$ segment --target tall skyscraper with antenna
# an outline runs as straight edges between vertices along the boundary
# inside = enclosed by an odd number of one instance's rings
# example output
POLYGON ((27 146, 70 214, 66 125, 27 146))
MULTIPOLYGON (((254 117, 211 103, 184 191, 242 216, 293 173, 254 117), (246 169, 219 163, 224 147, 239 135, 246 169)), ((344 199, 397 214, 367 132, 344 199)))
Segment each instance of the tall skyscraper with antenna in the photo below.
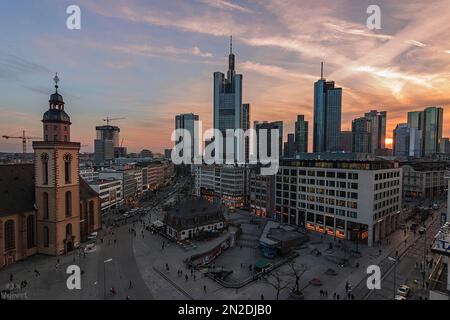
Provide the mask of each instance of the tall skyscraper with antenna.
POLYGON ((342 99, 342 88, 335 87, 334 81, 327 81, 323 76, 323 61, 321 64, 321 78, 314 85, 314 112, 313 135, 313 152, 327 152, 340 151, 341 147, 340 139, 341 127, 342 99))
MULTIPOLYGON (((221 72, 214 72, 214 101, 213 105, 214 119, 214 128, 220 130, 225 140, 226 134, 226 130, 231 129, 242 129, 244 113, 242 102, 242 75, 235 72, 235 56, 233 52, 232 41, 232 37, 230 37, 230 51, 228 61, 228 68, 227 75, 221 72)), ((235 138, 234 157, 236 160, 239 145, 241 144, 240 137, 235 138)), ((225 157, 226 144, 224 140, 222 153, 225 157)))

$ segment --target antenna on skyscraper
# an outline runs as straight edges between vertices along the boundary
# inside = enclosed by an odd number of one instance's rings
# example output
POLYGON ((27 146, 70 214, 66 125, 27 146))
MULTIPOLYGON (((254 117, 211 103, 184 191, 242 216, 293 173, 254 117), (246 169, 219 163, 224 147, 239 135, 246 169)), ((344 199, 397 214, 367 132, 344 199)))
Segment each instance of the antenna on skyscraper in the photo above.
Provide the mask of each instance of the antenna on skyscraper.
POLYGON ((321 80, 323 80, 323 62, 321 62, 321 80))
POLYGON ((232 54, 232 35, 230 35, 230 54, 232 54))

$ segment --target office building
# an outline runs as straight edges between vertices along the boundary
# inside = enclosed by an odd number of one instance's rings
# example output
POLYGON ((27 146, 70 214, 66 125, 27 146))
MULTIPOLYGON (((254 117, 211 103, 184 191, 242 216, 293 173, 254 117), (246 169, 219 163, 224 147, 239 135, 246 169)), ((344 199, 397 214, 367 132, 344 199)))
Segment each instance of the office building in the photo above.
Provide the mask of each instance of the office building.
POLYGON ((351 153, 352 151, 353 139, 353 135, 352 131, 341 131, 341 151, 345 152, 346 153, 351 153))
POLYGON ((295 155, 295 134, 288 134, 287 137, 287 141, 284 146, 284 157, 291 158, 293 158, 295 155))
POLYGON ((352 121, 352 152, 357 153, 371 153, 372 148, 371 147, 372 140, 371 137, 372 130, 371 125, 371 121, 365 117, 360 117, 352 121))
POLYGON ((96 192, 99 194, 100 198, 101 213, 106 214, 112 211, 120 208, 124 202, 123 197, 122 180, 111 178, 106 179, 99 179, 89 182, 89 186, 96 192))
POLYGON ((308 121, 305 121, 304 116, 304 115, 297 115, 297 120, 295 123, 295 149, 296 153, 307 153, 308 151, 308 121))
POLYGON ((323 77, 323 64, 322 62, 321 75, 321 79, 314 84, 314 107, 313 152, 330 152, 339 151, 341 147, 340 137, 341 129, 342 96, 342 88, 335 87, 334 81, 327 81, 323 77))
POLYGON ((274 212, 275 206, 275 175, 261 175, 259 168, 254 168, 250 170, 250 195, 249 199, 250 203, 250 212, 258 216, 264 217, 271 218, 274 212))
POLYGON ((429 161, 418 160, 412 161, 399 162, 403 170, 403 185, 404 197, 410 199, 418 198, 425 199, 429 199, 438 198, 444 194, 447 187, 447 182, 445 178, 448 174, 446 162, 442 161, 429 161))
POLYGON ((442 137, 443 123, 443 107, 427 107, 424 111, 418 111, 408 112, 408 125, 410 128, 414 128, 420 131, 419 134, 421 138, 420 145, 420 152, 423 157, 429 157, 439 153, 441 149, 440 145, 442 137))
MULTIPOLYGON (((190 144, 191 146, 190 155, 191 164, 195 155, 194 151, 194 144, 197 143, 197 149, 200 153, 200 144, 198 138, 196 140, 195 134, 197 129, 195 129, 196 124, 199 120, 199 116, 192 113, 186 114, 180 114, 175 117, 175 129, 183 129, 189 132, 190 138, 190 144)), ((183 136, 180 137, 178 142, 188 138, 183 136)), ((183 156, 182 151, 179 156, 183 156)))
POLYGON ((333 160, 316 160, 282 159, 276 179, 275 194, 276 199, 275 210, 276 221, 293 224, 330 236, 343 239, 354 239, 366 243, 370 246, 385 238, 398 227, 401 207, 402 187, 402 170, 396 162, 380 160, 375 161, 333 160))
POLYGON ((384 111, 379 112, 376 110, 372 110, 366 114, 365 112, 365 116, 371 123, 371 131, 370 140, 371 138, 370 147, 370 153, 376 154, 378 150, 385 149, 386 131, 386 119, 387 113, 384 111))
POLYGON ((441 139, 440 149, 440 153, 449 155, 450 153, 450 139, 446 137, 441 139))
POLYGON ((247 205, 248 189, 248 183, 249 171, 246 167, 229 165, 194 165, 195 178, 194 195, 205 199, 216 204, 222 204, 231 210, 241 208, 247 205))
POLYGON ((440 152, 440 143, 442 138, 443 122, 443 108, 433 106, 425 109, 423 113, 423 155, 425 157, 434 155, 440 152))
POLYGON ((105 125, 103 126, 96 126, 96 138, 94 141, 94 162, 97 164, 108 165, 114 158, 114 148, 120 147, 119 140, 120 128, 116 126, 105 125))
POLYGON ((421 140, 419 135, 420 131, 414 128, 409 128, 408 124, 403 123, 397 125, 393 132, 393 155, 397 157, 420 157, 420 142, 421 140))
POLYGON ((261 130, 267 130, 267 146, 266 144, 267 155, 272 155, 272 130, 278 130, 278 154, 280 158, 283 154, 283 121, 266 122, 268 121, 260 122, 254 121, 254 128, 256 132, 256 139, 257 147, 256 147, 258 158, 259 160, 260 152, 260 144, 261 130))
POLYGON ((214 99, 213 108, 213 115, 214 128, 220 130, 224 138, 223 149, 219 151, 224 155, 220 158, 225 159, 225 157, 232 159, 238 159, 237 148, 242 143, 239 137, 234 137, 234 148, 233 153, 226 156, 226 144, 225 140, 226 136, 226 130, 231 129, 231 130, 242 129, 244 113, 242 102, 242 75, 235 73, 235 56, 232 50, 232 43, 230 40, 230 52, 228 62, 228 71, 226 76, 220 72, 214 72, 214 90, 213 95, 214 99))

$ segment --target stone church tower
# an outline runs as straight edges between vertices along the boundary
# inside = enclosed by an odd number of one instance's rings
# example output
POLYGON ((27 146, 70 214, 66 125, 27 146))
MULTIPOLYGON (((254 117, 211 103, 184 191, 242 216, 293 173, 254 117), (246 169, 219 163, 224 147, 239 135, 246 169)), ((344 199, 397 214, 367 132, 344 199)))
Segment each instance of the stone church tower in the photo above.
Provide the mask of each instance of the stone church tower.
POLYGON ((59 79, 57 74, 54 79, 56 92, 50 96, 49 109, 43 114, 43 141, 34 141, 33 145, 35 156, 35 191, 37 215, 36 220, 36 229, 38 248, 39 253, 51 255, 59 255, 77 248, 80 243, 80 198, 79 157, 80 143, 70 141, 70 118, 64 109, 65 105, 63 98, 58 92, 58 85, 59 79))

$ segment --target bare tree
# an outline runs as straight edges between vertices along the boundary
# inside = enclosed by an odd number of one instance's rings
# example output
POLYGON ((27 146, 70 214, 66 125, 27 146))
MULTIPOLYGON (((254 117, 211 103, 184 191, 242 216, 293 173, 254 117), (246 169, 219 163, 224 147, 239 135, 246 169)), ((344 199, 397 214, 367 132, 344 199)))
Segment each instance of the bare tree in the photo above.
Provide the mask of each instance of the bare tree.
POLYGON ((282 273, 276 270, 273 270, 269 275, 266 280, 269 285, 273 287, 276 291, 276 300, 279 300, 279 296, 280 292, 288 287, 289 283, 282 278, 282 273))
POLYGON ((307 269, 306 265, 303 264, 297 265, 293 259, 292 261, 290 261, 288 265, 290 268, 291 269, 289 274, 294 277, 295 277, 295 286, 293 291, 298 294, 300 293, 300 289, 299 284, 300 279, 307 270, 307 269))

